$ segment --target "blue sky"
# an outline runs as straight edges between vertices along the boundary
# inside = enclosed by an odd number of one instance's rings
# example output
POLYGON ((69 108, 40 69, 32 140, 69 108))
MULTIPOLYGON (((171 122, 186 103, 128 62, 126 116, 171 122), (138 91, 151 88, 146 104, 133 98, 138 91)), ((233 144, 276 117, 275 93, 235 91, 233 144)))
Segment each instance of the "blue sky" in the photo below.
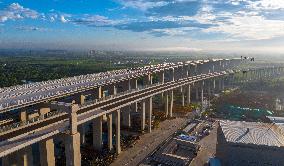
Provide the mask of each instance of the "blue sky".
POLYGON ((0 48, 24 48, 33 49, 37 48, 50 49, 89 49, 134 50, 164 50, 230 52, 257 53, 283 53, 284 49, 284 0, 39 0, 0 0, 0 48))

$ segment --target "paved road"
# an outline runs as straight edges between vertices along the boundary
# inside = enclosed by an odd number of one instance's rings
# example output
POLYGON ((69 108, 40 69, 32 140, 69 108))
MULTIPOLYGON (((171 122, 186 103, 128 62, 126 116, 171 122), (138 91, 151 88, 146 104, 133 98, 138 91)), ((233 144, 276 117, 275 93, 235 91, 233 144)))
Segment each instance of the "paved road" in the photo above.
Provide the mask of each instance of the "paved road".
POLYGON ((201 146, 199 151, 197 155, 192 161, 190 164, 190 166, 203 166, 207 165, 208 159, 216 154, 217 135, 217 123, 216 121, 213 125, 213 129, 208 136, 207 136, 201 140, 200 141, 198 144, 201 146))
POLYGON ((112 166, 135 166, 137 165, 145 158, 150 154, 163 142, 176 131, 180 128, 185 125, 187 118, 175 118, 177 119, 168 120, 161 122, 160 127, 160 128, 153 130, 152 133, 147 133, 141 136, 140 138, 134 146, 134 147, 127 149, 127 151, 123 151, 118 157, 111 165, 112 166))

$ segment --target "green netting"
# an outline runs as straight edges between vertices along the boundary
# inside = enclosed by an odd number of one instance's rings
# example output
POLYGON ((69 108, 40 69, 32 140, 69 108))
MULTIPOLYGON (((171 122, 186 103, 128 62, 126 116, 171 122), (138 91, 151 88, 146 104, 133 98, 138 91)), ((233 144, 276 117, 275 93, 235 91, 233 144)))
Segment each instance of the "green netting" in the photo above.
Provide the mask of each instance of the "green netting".
POLYGON ((221 107, 222 115, 222 117, 226 119, 235 120, 245 120, 249 119, 254 120, 259 120, 266 116, 270 116, 274 114, 275 113, 269 110, 261 109, 246 108, 232 105, 224 105, 222 109, 221 107))

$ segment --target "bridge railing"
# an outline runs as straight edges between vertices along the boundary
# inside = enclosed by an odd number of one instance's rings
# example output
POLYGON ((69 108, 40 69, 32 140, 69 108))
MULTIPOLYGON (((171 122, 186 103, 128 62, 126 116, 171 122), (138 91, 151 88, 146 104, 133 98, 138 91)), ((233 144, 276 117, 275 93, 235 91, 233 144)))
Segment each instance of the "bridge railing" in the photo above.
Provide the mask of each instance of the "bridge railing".
POLYGON ((114 98, 122 96, 126 94, 127 94, 140 91, 141 90, 153 87, 154 86, 160 85, 162 83, 154 83, 156 84, 152 84, 144 86, 144 88, 138 88, 140 87, 133 89, 127 90, 116 94, 107 96, 97 99, 85 102, 84 104, 80 105, 80 107, 86 106, 87 105, 99 103, 99 102, 114 98))
POLYGON ((58 110, 50 112, 49 112, 45 114, 35 117, 32 118, 26 121, 11 123, 13 124, 5 125, 0 127, 0 133, 4 133, 4 132, 18 128, 23 126, 28 125, 32 123, 38 122, 38 121, 47 119, 56 115, 58 115, 62 113, 64 113, 64 111, 58 110))

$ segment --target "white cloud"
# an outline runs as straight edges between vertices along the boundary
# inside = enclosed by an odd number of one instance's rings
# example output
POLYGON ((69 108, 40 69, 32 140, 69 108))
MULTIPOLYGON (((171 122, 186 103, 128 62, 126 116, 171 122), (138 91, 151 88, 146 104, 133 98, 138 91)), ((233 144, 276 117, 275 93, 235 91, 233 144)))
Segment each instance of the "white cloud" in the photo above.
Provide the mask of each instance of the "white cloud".
POLYGON ((64 15, 61 15, 60 17, 60 21, 63 23, 65 23, 69 21, 70 20, 66 19, 64 15))
POLYGON ((154 29, 150 31, 150 34, 154 34, 155 35, 156 33, 156 36, 179 36, 184 35, 184 36, 188 34, 188 31, 196 30, 200 28, 194 27, 182 27, 180 28, 172 28, 158 29, 154 29))
POLYGON ((121 0, 119 1, 124 7, 129 8, 133 8, 145 11, 148 9, 156 7, 164 6, 168 4, 169 4, 169 2, 161 1, 155 1, 155 2, 147 0, 121 0))
POLYGON ((206 5, 202 6, 202 7, 195 16, 191 17, 194 20, 198 21, 200 23, 207 24, 211 24, 216 20, 216 16, 217 15, 213 14, 213 10, 211 6, 207 5, 206 5))
POLYGON ((217 32, 224 33, 228 34, 231 38, 237 38, 241 40, 252 40, 271 39, 271 38, 284 36, 284 21, 278 20, 268 20, 261 16, 255 15, 254 14, 256 13, 249 14, 251 13, 246 13, 248 14, 235 14, 228 19, 228 22, 220 22, 219 21, 218 26, 211 27, 202 31, 207 32, 217 32))
POLYGON ((16 27, 17 30, 26 31, 37 31, 44 32, 49 31, 49 29, 41 27, 31 26, 19 26, 21 27, 16 27))
POLYGON ((14 20, 28 18, 35 19, 39 17, 40 15, 37 11, 29 9, 30 8, 25 8, 18 3, 11 3, 6 9, 0 10, 0 22, 4 22, 10 20, 14 20))
POLYGON ((85 25, 87 26, 94 27, 109 26, 113 26, 118 24, 124 22, 124 20, 112 20, 107 17, 99 15, 92 15, 86 14, 82 16, 81 15, 76 17, 70 18, 70 22, 74 23, 75 24, 85 25))
POLYGON ((253 9, 262 10, 275 10, 284 9, 284 1, 282 0, 261 0, 257 1, 250 1, 249 3, 249 7, 253 9))

